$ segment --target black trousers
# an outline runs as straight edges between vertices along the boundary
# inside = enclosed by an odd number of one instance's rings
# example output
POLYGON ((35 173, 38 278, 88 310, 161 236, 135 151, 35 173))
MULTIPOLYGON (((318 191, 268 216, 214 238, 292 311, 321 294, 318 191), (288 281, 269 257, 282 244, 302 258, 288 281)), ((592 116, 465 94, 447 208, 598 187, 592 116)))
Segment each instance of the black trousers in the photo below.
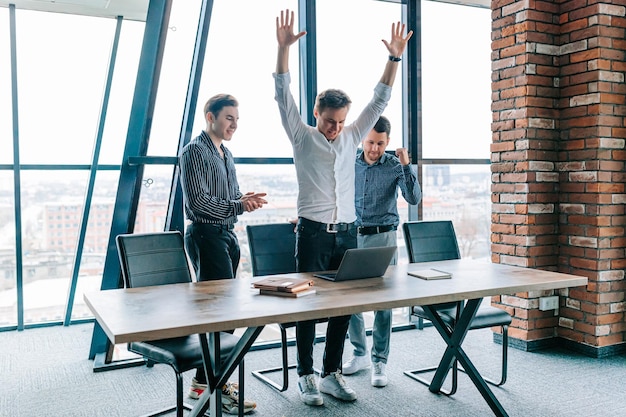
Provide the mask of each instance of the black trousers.
POLYGON ((186 228, 184 239, 186 249, 196 274, 197 281, 206 281, 210 280, 234 278, 240 261, 240 249, 237 237, 232 231, 232 227, 197 223, 193 223, 186 228))
MULTIPOLYGON (((187 252, 196 274, 197 281, 203 281, 234 278, 240 261, 240 249, 237 237, 232 231, 232 227, 197 223, 191 223, 185 231, 184 241, 187 252)), ((207 379, 203 368, 197 368, 195 377, 198 383, 207 384, 207 379)), ((234 333, 234 330, 228 332, 234 333)))
MULTIPOLYGON (((300 218, 296 230, 296 262, 298 272, 308 272, 337 269, 346 250, 357 247, 357 231, 353 223, 346 225, 346 229, 335 233, 329 233, 323 224, 300 218)), ((323 358, 322 377, 341 369, 343 350, 349 323, 351 315, 329 318, 326 335, 326 343, 323 358)), ((315 337, 315 320, 296 322, 297 364, 297 373, 301 376, 313 373, 313 348, 315 337)))

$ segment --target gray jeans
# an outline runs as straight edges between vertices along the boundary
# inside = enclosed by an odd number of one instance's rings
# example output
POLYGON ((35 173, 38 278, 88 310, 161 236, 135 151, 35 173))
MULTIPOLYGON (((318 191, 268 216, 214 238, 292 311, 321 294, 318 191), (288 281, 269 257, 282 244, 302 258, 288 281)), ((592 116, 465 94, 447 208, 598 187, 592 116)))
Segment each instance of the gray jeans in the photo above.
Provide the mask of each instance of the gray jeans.
MULTIPOLYGON (((371 358, 372 362, 381 362, 386 363, 389 353, 391 329, 392 325, 392 310, 382 310, 375 312, 372 334, 372 341, 371 358)), ((365 356, 367 352, 366 335, 363 313, 353 314, 350 320, 348 333, 350 341, 354 348, 353 353, 354 356, 365 356)), ((370 235, 358 235, 357 242, 359 248, 369 247, 390 246, 397 246, 397 238, 396 231, 390 231, 388 232, 370 235)), ((391 262, 392 266, 397 263, 397 252, 391 262)))

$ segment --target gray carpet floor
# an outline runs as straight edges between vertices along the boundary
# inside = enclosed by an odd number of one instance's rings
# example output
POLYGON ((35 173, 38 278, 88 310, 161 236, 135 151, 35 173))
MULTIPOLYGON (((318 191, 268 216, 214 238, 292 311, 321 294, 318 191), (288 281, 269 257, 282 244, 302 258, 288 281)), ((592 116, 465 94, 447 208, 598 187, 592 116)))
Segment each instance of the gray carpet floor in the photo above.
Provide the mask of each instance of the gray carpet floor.
MULTIPOLYGON (((174 403, 175 397, 174 374, 168 366, 158 365, 153 368, 137 367, 94 373, 92 361, 87 358, 90 346, 93 324, 31 329, 20 332, 0 332, 0 416, 138 416, 174 403)), ((358 398, 354 403, 343 403, 325 395, 323 407, 308 407, 299 400, 296 385, 297 377, 294 369, 290 374, 290 388, 285 392, 279 393, 252 376, 249 370, 276 365, 279 360, 279 349, 250 352, 246 357, 246 396, 259 403, 254 416, 419 416, 488 416, 493 414, 467 376, 461 374, 458 393, 452 397, 430 393, 426 387, 403 375, 402 370, 424 366, 437 362, 443 349, 443 344, 433 328, 393 332, 388 371, 390 382, 384 389, 370 386, 368 370, 345 378, 356 391, 358 398)), ((626 416, 626 362, 623 355, 599 359, 589 358, 567 350, 553 349, 536 352, 525 352, 510 348, 509 353, 509 377, 505 386, 492 389, 510 416, 626 416)), ((465 343, 465 350, 484 376, 498 375, 501 346, 492 342, 490 330, 470 331, 465 343)), ((316 345, 316 364, 320 365, 323 343, 316 345)), ((350 346, 347 342, 344 357, 350 356, 350 346)), ((186 385, 192 377, 191 372, 185 375, 186 385)), ((289 355, 296 355, 293 346, 289 355)))

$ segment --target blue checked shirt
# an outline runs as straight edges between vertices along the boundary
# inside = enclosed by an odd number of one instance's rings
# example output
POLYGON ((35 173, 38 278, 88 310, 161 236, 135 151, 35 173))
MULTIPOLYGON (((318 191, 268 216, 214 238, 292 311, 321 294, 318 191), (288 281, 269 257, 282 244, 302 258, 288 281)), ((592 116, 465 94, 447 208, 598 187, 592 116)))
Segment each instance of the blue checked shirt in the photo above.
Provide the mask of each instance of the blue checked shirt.
POLYGON ((393 225, 397 227, 400 221, 397 208, 398 189, 399 187, 405 200, 412 205, 418 204, 421 199, 421 189, 415 172, 410 165, 405 166, 401 165, 399 159, 392 155, 385 153, 376 163, 369 165, 364 162, 362 151, 357 155, 355 167, 355 206, 357 217, 356 226, 378 226, 393 225))

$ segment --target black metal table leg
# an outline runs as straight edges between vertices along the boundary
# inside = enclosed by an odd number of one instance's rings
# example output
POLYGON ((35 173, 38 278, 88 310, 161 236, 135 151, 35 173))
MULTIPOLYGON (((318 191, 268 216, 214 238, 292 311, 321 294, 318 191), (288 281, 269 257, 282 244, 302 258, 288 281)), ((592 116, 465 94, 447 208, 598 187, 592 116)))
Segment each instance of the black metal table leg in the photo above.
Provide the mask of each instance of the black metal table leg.
POLYGON ((205 333, 199 334, 205 370, 207 377, 207 389, 200 397, 190 414, 191 417, 196 417, 204 415, 210 406, 210 415, 218 417, 222 416, 221 396, 221 387, 225 384, 251 347, 265 326, 247 328, 236 346, 223 364, 221 363, 220 342, 219 332, 215 333, 211 333, 209 339, 205 333), (213 352, 212 356, 209 352, 213 352))
POLYGON ((508 415, 487 384, 462 348, 461 345, 467 334, 470 325, 482 301, 482 298, 469 300, 463 308, 454 329, 449 330, 437 313, 433 306, 423 306, 424 310, 428 313, 434 326, 437 330, 447 345, 447 347, 444 353, 429 387, 430 391, 436 393, 440 392, 445 379, 455 360, 461 364, 472 381, 495 415, 499 417, 508 417, 508 415))

